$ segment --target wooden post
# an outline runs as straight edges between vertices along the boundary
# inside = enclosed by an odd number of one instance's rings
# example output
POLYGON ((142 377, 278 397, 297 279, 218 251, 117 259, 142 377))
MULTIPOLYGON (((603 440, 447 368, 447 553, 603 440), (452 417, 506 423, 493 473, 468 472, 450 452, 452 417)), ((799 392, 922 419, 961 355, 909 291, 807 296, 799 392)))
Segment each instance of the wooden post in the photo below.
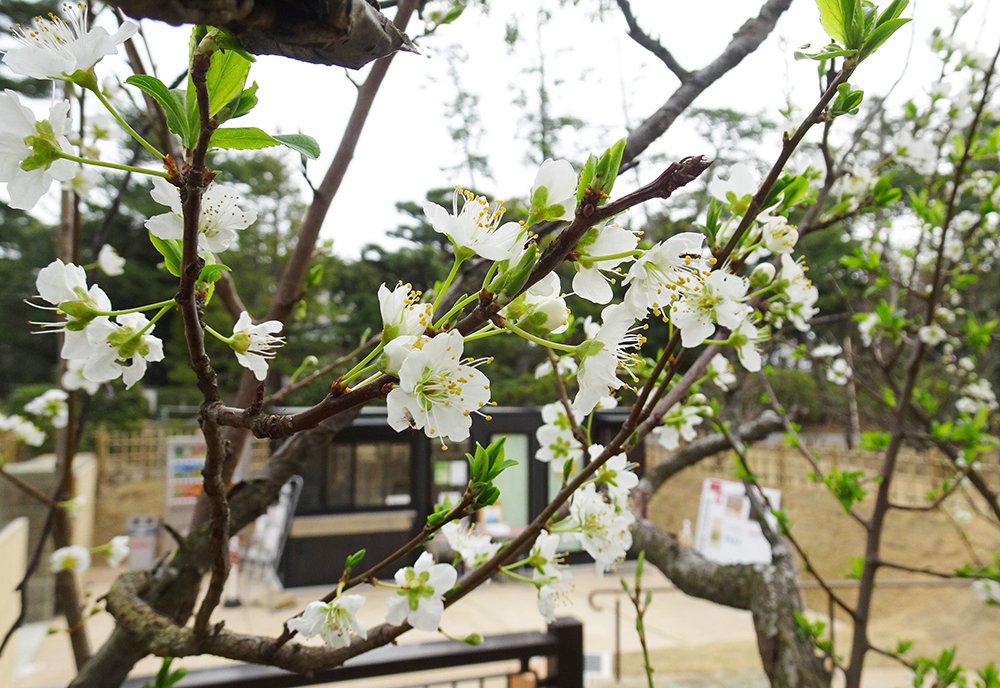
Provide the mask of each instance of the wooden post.
POLYGON ((549 633, 555 635, 558 641, 557 655, 549 657, 549 677, 555 676, 555 688, 583 688, 583 626, 578 620, 571 618, 559 618, 548 626, 549 633))

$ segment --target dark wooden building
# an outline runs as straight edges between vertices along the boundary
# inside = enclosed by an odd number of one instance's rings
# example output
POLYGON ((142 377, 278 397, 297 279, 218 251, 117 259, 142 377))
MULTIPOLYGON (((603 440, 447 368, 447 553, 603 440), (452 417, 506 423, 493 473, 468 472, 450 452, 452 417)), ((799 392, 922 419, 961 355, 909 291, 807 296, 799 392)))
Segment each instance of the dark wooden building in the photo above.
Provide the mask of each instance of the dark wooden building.
MULTIPOLYGON (((366 562, 375 563, 420 531, 434 505, 450 495, 455 502, 465 488, 468 476, 466 456, 478 442, 484 446, 500 436, 506 436, 505 455, 518 463, 503 473, 497 482, 502 495, 497 514, 503 527, 516 531, 540 512, 559 488, 559 479, 548 464, 533 459, 538 447, 535 432, 542 422, 540 408, 499 408, 491 410, 492 421, 475 415, 469 440, 442 448, 440 440, 431 440, 419 431, 396 432, 388 426, 384 409, 366 409, 348 430, 341 432, 325 453, 309 460, 303 472, 304 483, 278 573, 286 587, 334 583, 341 573, 345 557, 364 547, 367 551, 366 562)), ((610 440, 627 417, 624 408, 597 412, 592 428, 592 440, 603 444, 610 440)), ((640 447, 631 457, 642 471, 644 458, 640 447)))

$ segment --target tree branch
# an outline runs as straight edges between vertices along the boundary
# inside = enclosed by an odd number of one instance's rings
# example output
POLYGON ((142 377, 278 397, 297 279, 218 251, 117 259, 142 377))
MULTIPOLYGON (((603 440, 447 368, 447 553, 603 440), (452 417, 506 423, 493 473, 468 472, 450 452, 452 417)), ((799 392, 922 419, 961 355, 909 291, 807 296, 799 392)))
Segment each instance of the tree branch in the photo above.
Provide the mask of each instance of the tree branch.
POLYGON ((690 78, 691 73, 680 65, 667 48, 657 40, 647 34, 639 25, 632 11, 628 0, 616 0, 629 29, 629 36, 639 45, 651 53, 658 59, 683 83, 690 78))
POLYGON ((175 25, 186 24, 206 24, 223 28, 237 38, 245 49, 251 53, 281 55, 305 62, 359 68, 378 58, 387 56, 399 50, 414 51, 414 47, 406 35, 366 0, 303 0, 299 2, 288 2, 281 0, 215 0, 211 2, 194 0, 112 0, 114 4, 133 17, 156 19, 175 25))

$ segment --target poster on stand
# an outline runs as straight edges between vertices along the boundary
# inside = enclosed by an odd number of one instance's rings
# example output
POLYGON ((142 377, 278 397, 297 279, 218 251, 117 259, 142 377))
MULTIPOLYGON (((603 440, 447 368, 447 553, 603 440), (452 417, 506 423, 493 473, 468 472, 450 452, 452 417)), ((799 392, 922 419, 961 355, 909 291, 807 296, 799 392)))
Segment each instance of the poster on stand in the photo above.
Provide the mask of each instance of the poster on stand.
MULTIPOLYGON (((703 483, 699 507, 694 546, 706 558, 719 563, 768 563, 771 559, 771 549, 758 524, 752 517, 750 511, 750 501, 747 497, 743 483, 713 478, 707 478, 703 483)), ((774 509, 780 508, 781 493, 777 490, 764 487, 763 492, 774 509)), ((773 529, 777 530, 777 520, 769 513, 766 519, 773 529)))
POLYGON ((168 507, 193 505, 202 490, 202 471, 204 467, 206 455, 206 447, 203 435, 173 436, 166 438, 167 468, 167 490, 166 501, 168 507))

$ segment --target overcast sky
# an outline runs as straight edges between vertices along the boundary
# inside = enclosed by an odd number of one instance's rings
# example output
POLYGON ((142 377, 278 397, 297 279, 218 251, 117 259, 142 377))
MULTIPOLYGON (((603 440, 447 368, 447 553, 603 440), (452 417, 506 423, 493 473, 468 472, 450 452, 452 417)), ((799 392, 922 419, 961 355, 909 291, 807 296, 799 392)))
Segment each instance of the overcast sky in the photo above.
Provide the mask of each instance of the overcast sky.
MULTIPOLYGON (((583 8, 597 3, 582 0, 577 8, 554 9, 553 17, 536 32, 537 0, 510 2, 491 1, 492 12, 469 11, 456 22, 420 42, 421 55, 398 54, 378 96, 351 167, 322 230, 340 255, 356 256, 365 243, 377 241, 401 220, 393 205, 399 200, 420 200, 429 188, 471 184, 461 173, 443 171, 461 160, 445 123, 445 106, 455 93, 443 52, 450 44, 460 44, 466 53, 459 77, 462 87, 479 95, 479 114, 485 134, 478 151, 488 158, 493 180, 476 179, 481 191, 504 198, 526 195, 535 172, 526 161, 528 146, 519 108, 512 103, 522 89, 531 93, 538 81, 524 71, 537 63, 539 41, 545 51, 554 114, 577 116, 590 126, 565 133, 559 151, 578 167, 586 151, 603 149, 660 106, 678 84, 674 76, 627 37, 624 22, 615 10, 599 21, 583 8), (512 52, 504 42, 505 26, 515 19, 523 36, 512 52)), ((239 123, 284 133, 302 131, 319 139, 323 156, 309 165, 309 174, 317 183, 332 158, 354 99, 354 87, 340 68, 301 64, 284 58, 260 56, 250 75, 260 84, 258 109, 239 123)), ((763 112, 780 122, 778 111, 789 99, 800 106, 810 106, 817 94, 815 62, 793 60, 792 51, 806 43, 818 48, 825 43, 814 0, 795 0, 764 45, 699 98, 694 105, 763 112)), ((633 10, 648 33, 659 36, 685 68, 693 71, 714 58, 747 17, 756 13, 759 3, 746 0, 704 0, 698 3, 632 0, 633 10)), ((924 89, 937 71, 926 40, 934 26, 951 26, 947 3, 937 0, 914 1, 904 16, 914 17, 852 81, 869 94, 884 93, 901 74, 912 44, 906 76, 894 93, 896 103, 924 89)), ((160 76, 167 82, 183 68, 188 30, 146 21, 145 28, 160 76)), ((991 53, 1000 35, 1000 14, 989 0, 978 0, 960 35, 967 42, 991 53)), ((676 157, 706 152, 682 125, 667 135, 650 152, 676 157)), ((776 150, 781 141, 762 141, 763 151, 776 150)), ((411 36, 421 31, 419 22, 410 25, 411 36)), ((642 171, 651 178, 657 172, 650 166, 642 171)), ((352 76, 362 80, 366 69, 352 76)))

